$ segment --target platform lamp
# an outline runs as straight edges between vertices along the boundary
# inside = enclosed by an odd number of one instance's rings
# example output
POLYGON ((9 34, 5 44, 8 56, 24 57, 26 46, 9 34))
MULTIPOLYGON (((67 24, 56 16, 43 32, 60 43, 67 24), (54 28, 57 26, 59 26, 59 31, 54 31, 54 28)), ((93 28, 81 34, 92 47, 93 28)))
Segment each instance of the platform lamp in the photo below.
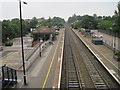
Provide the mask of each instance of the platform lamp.
MULTIPOLYGON (((19 0, 19 5, 20 17, 20 24, 21 36, 21 40, 22 52, 22 56, 23 68, 24 80, 24 85, 27 85, 26 80, 26 76, 25 67, 24 54, 23 41, 23 36, 22 23, 22 15, 21 4, 21 0, 19 0)), ((28 4, 25 2, 23 2, 23 4, 28 4)))
POLYGON ((116 53, 116 30, 113 31, 115 31, 114 34, 115 32, 114 41, 114 56, 116 53))
MULTIPOLYGON (((113 46, 114 56, 116 52, 116 50, 115 52, 116 48, 116 29, 113 29, 112 27, 113 37, 114 37, 113 40, 114 41, 113 46)), ((113 23, 113 27, 116 26, 116 23, 113 23)))
POLYGON ((41 45, 42 41, 41 43, 41 37, 40 36, 41 32, 39 30, 39 50, 40 54, 39 52, 40 58, 42 54, 41 49, 41 45))

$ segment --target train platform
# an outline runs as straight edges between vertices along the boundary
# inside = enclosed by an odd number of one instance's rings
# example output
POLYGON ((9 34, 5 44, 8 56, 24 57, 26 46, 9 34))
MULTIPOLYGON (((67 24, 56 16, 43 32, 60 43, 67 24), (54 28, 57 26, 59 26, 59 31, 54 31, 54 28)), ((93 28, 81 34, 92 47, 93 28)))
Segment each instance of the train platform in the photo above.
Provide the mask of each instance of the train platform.
POLYGON ((113 58, 114 52, 109 48, 103 45, 95 45, 91 42, 92 38, 87 37, 83 37, 85 36, 83 35, 79 32, 77 31, 79 30, 74 30, 73 28, 73 30, 75 33, 83 42, 87 47, 95 56, 100 62, 107 70, 114 78, 120 85, 120 62, 116 60, 113 58))
POLYGON ((36 57, 34 62, 26 72, 27 84, 28 85, 24 85, 23 74, 22 72, 18 72, 18 84, 12 88, 43 88, 41 89, 48 88, 59 88, 60 86, 60 79, 62 62, 64 42, 64 29, 61 29, 59 32, 61 33, 57 36, 57 40, 55 40, 53 44, 48 46, 42 53, 42 55, 40 58, 39 53, 39 49, 36 50, 36 54, 33 55, 33 57, 36 57))

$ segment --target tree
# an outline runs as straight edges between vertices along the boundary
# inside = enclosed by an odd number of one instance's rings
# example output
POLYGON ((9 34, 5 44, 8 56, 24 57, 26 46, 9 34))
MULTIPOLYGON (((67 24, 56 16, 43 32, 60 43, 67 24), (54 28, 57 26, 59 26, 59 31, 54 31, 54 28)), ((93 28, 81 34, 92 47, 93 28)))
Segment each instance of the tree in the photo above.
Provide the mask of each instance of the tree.
POLYGON ((113 18, 110 16, 103 16, 103 20, 111 20, 113 18))
POLYGON ((53 23, 61 23, 59 22, 64 23, 65 23, 65 20, 59 17, 53 17, 52 20, 53 23))
POLYGON ((82 18, 79 14, 77 17, 77 21, 78 19, 80 21, 82 18))
POLYGON ((81 21, 81 27, 87 29, 96 29, 98 24, 97 20, 93 17, 91 16, 85 16, 81 21))
MULTIPOLYGON (((21 32, 20 31, 20 20, 17 18, 13 19, 12 19, 10 23, 9 23, 12 34, 13 32, 12 38, 19 37, 20 37, 21 32)), ((23 20, 22 21, 23 23, 23 20)))
POLYGON ((120 31, 120 3, 119 1, 117 8, 118 8, 117 12, 115 9, 115 18, 116 16, 115 24, 116 24, 114 28, 115 30, 120 31))
POLYGON ((38 21, 36 17, 35 18, 34 16, 30 22, 30 28, 36 28, 36 26, 38 23, 38 21))
POLYGON ((0 45, 2 45, 2 37, 1 39, 2 35, 2 21, 0 21, 0 45))
POLYGON ((53 25, 54 26, 60 27, 59 28, 64 26, 65 20, 59 17, 53 17, 51 20, 50 16, 48 20, 44 20, 44 21, 38 23, 38 25, 39 27, 44 26, 48 26, 50 29, 53 25))
POLYGON ((28 21, 24 20, 23 21, 23 35, 24 35, 30 32, 30 23, 28 21))
POLYGON ((70 26, 72 26, 72 28, 77 29, 81 27, 81 22, 78 22, 74 23, 70 26))
POLYGON ((9 23, 10 23, 10 20, 3 20, 2 25, 2 42, 8 41, 7 40, 8 37, 9 39, 12 33, 11 32, 11 31, 9 23))
POLYGON ((97 18, 97 14, 93 14, 93 17, 96 18, 97 18))
POLYGON ((97 29, 109 30, 110 30, 110 26, 111 28, 113 24, 113 21, 108 20, 110 21, 107 20, 103 20, 101 21, 100 21, 97 27, 99 28, 97 29))
MULTIPOLYGON (((21 33, 20 26, 20 20, 17 18, 13 19, 11 21, 9 20, 3 20, 2 23, 2 41, 3 43, 7 41, 7 38, 12 39, 18 37, 20 37, 21 33)), ((23 34, 24 35, 30 32, 30 28, 29 23, 28 21, 22 20, 22 24, 23 34)))
POLYGON ((52 20, 49 16, 49 20, 48 18, 47 23, 48 21, 47 25, 50 29, 52 26, 52 20))
MULTIPOLYGON (((75 13, 73 16, 68 18, 68 23, 72 23, 76 21, 77 21, 77 17, 75 13)), ((78 18, 80 18, 79 16, 78 18)))
POLYGON ((97 18, 98 20, 102 20, 102 16, 98 16, 97 18))

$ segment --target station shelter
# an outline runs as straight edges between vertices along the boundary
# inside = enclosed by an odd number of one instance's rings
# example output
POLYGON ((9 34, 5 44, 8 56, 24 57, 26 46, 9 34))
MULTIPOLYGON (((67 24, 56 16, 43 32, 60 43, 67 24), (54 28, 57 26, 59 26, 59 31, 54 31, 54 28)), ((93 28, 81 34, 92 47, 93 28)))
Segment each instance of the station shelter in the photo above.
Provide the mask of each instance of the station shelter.
POLYGON ((46 26, 43 26, 41 27, 36 30, 35 30, 32 32, 33 36, 33 41, 32 45, 33 47, 35 43, 36 44, 41 40, 45 41, 50 39, 52 35, 52 40, 55 40, 56 36, 55 38, 55 30, 56 32, 55 28, 50 28, 46 26))

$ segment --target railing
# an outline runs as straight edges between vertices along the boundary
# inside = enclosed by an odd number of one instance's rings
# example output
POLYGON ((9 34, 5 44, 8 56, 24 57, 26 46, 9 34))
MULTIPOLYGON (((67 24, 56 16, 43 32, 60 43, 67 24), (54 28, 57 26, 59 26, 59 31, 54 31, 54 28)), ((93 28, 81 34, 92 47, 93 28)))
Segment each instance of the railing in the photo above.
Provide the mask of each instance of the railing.
POLYGON ((2 88, 6 88, 12 85, 15 85, 17 82, 17 74, 16 70, 13 69, 5 66, 2 66, 1 70, 2 68, 1 72, 2 71, 1 75, 2 74, 0 78, 1 79, 2 87, 2 88))
MULTIPOLYGON (((28 61, 29 59, 39 47, 39 43, 33 48, 35 49, 30 50, 30 52, 25 56, 25 60, 28 61)), ((41 46, 41 50, 42 52, 47 45, 48 45, 49 41, 45 41, 47 42, 43 42, 41 46)))

